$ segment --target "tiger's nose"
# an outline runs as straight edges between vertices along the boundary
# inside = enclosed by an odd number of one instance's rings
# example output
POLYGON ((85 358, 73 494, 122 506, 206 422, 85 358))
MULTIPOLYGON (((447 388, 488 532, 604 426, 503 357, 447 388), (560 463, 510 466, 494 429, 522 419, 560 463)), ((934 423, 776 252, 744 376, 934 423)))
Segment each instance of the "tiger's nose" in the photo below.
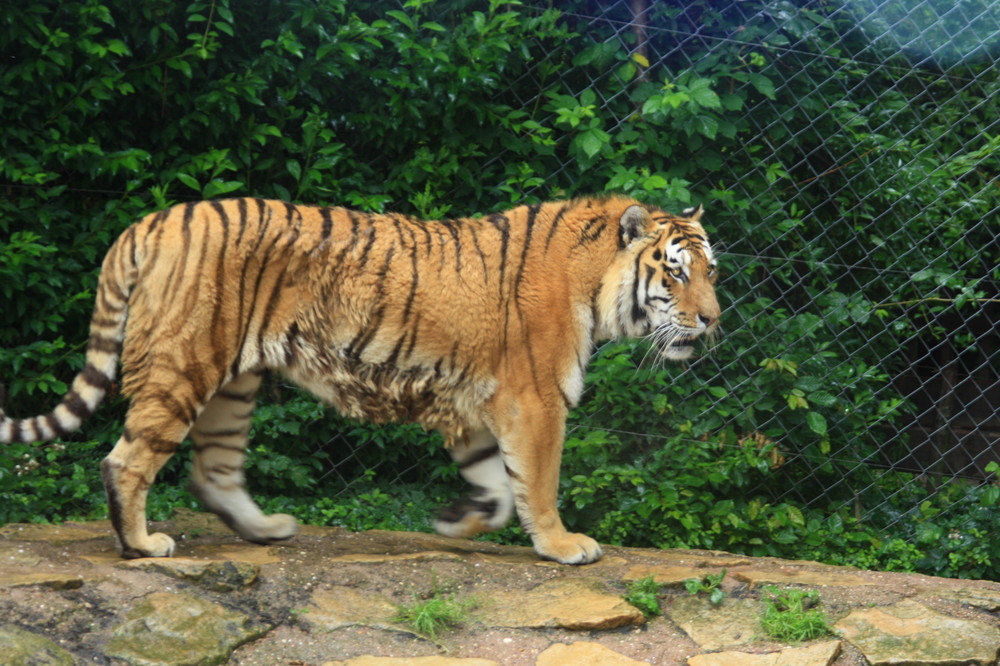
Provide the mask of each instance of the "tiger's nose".
POLYGON ((699 321, 707 328, 712 326, 718 319, 698 313, 698 317, 699 321))

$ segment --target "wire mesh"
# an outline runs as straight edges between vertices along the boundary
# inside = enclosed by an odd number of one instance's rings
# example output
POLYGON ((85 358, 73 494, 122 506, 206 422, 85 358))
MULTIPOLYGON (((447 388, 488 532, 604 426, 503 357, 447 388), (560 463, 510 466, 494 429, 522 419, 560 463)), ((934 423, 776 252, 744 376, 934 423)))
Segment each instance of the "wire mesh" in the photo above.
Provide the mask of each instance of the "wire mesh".
MULTIPOLYGON (((615 62, 643 64, 634 81, 624 79, 618 67, 580 67, 559 50, 541 54, 494 98, 495 103, 531 112, 542 125, 555 125, 555 112, 541 113, 555 88, 577 98, 591 90, 609 135, 625 129, 639 110, 630 96, 637 82, 668 86, 679 71, 699 70, 725 53, 754 66, 774 87, 747 76, 727 82, 750 89, 739 141, 759 152, 756 160, 726 158, 732 146, 719 150, 720 165, 688 183, 691 192, 750 201, 741 225, 723 202, 706 201, 730 272, 719 287, 729 300, 724 318, 728 336, 771 348, 789 341, 789 331, 759 329, 750 305, 758 301, 800 323, 800 332, 791 345, 831 356, 819 381, 827 400, 849 405, 839 414, 828 414, 824 430, 832 432, 853 419, 866 418, 867 433, 858 441, 830 438, 817 451, 802 447, 803 432, 780 426, 793 403, 764 418, 746 436, 776 441, 775 470, 756 492, 804 507, 849 507, 862 521, 877 515, 885 529, 912 514, 948 480, 961 478, 969 491, 991 481, 988 464, 997 461, 1000 438, 1000 224, 997 217, 998 55, 1000 51, 1000 5, 983 1, 908 0, 904 1, 671 3, 646 0, 560 3, 563 19, 590 44, 625 54, 615 62), (957 209, 942 209, 941 201, 964 201, 957 209), (883 483, 886 472, 901 473, 892 484, 883 483)), ((746 392, 761 371, 755 359, 737 357, 724 361, 709 356, 698 363, 705 384, 746 392)), ((545 187, 571 182, 580 168, 567 156, 545 176, 545 187)), ((499 150, 484 161, 483 172, 521 158, 499 150)), ((418 479, 416 468, 393 471, 393 484, 418 479)), ((657 434, 608 430, 656 442, 657 434)))

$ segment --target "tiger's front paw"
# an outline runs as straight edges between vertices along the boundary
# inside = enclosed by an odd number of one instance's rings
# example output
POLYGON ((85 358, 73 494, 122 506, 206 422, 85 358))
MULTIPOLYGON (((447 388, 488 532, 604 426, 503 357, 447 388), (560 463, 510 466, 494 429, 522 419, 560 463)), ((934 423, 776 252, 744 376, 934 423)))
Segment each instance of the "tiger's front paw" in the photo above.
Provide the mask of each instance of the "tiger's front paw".
POLYGON ((153 533, 143 537, 134 537, 135 543, 130 542, 126 547, 119 542, 120 551, 123 558, 132 559, 150 557, 171 557, 175 550, 175 541, 167 535, 162 533, 153 533))
POLYGON ((534 546, 536 551, 541 557, 561 563, 579 565, 594 562, 602 557, 602 548, 595 540, 584 534, 565 532, 560 535, 547 536, 537 535, 534 539, 534 546))

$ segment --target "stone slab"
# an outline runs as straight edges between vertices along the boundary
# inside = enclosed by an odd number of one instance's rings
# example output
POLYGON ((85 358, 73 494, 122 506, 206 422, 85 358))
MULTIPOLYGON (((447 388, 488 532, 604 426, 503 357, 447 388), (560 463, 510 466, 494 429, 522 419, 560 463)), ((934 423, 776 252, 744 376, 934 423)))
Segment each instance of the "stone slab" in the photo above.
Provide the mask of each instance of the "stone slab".
POLYGON ((41 562, 41 557, 29 551, 22 547, 0 547, 0 564, 7 565, 16 565, 33 567, 41 562))
POLYGON ((324 662, 322 666, 498 666, 497 662, 485 659, 469 658, 454 658, 438 656, 414 657, 384 657, 367 655, 343 661, 324 662))
POLYGON ((77 662, 70 653, 46 637, 9 624, 0 626, 0 646, 2 653, 0 660, 4 664, 14 666, 72 666, 77 662))
POLYGON ((871 586, 877 584, 860 575, 833 571, 817 571, 792 569, 762 570, 749 569, 730 573, 732 578, 748 584, 751 589, 759 585, 784 585, 793 584, 811 587, 826 586, 871 586))
POLYGON ((775 652, 762 654, 733 651, 718 652, 694 656, 687 661, 688 666, 830 666, 841 652, 841 641, 834 640, 801 647, 791 647, 775 652))
POLYGON ((179 593, 155 592, 139 599, 126 613, 124 622, 114 627, 105 649, 105 654, 125 661, 133 666, 179 666, 193 664, 213 664, 224 663, 235 648, 265 633, 269 627, 256 623, 249 617, 191 594, 179 593))
POLYGON ((331 631, 342 627, 358 625, 367 625, 385 628, 390 628, 391 620, 397 609, 396 605, 383 596, 346 586, 335 586, 330 588, 317 590, 312 594, 308 611, 299 616, 299 622, 315 631, 331 631))
POLYGON ((1000 608, 1000 592, 983 589, 973 589, 963 588, 950 591, 935 591, 930 593, 933 597, 955 601, 991 612, 997 612, 1000 608))
POLYGON ((80 588, 85 581, 82 577, 70 574, 54 573, 24 573, 22 574, 0 574, 0 587, 29 587, 34 586, 48 588, 54 590, 64 590, 80 588))
POLYGON ((446 551, 423 551, 414 553, 392 554, 362 553, 353 553, 329 558, 329 562, 352 563, 377 563, 407 561, 460 561, 465 559, 460 554, 446 551))
POLYGON ((67 525, 55 525, 27 523, 11 523, 0 528, 0 538, 24 541, 39 541, 53 543, 61 543, 111 537, 111 533, 95 529, 84 528, 67 525))
POLYGON ((608 648, 598 643, 581 641, 570 644, 557 643, 544 650, 538 656, 534 666, 567 666, 571 665, 602 666, 651 666, 650 662, 636 660, 608 648))
POLYGON ((528 591, 500 591, 493 594, 489 602, 480 609, 479 619, 485 624, 504 627, 559 627, 572 630, 603 630, 644 623, 645 619, 641 612, 619 596, 605 591, 603 582, 598 579, 577 577, 549 580, 528 591))
POLYGON ((691 596, 682 596, 677 598, 668 606, 664 608, 665 614, 704 650, 716 650, 743 645, 751 642, 760 632, 759 620, 763 606, 759 601, 748 599, 739 599, 727 598, 720 606, 713 606, 707 599, 691 596))
POLYGON ((702 579, 707 574, 719 573, 721 569, 717 570, 700 568, 692 566, 660 565, 634 565, 627 570, 623 577, 623 581, 629 582, 651 576, 657 583, 671 587, 683 586, 685 581, 692 578, 702 579))
POLYGON ((241 589, 254 583, 260 570, 257 565, 244 562, 228 560, 207 560, 173 557, 171 558, 146 558, 123 561, 117 564, 118 568, 135 569, 160 573, 178 579, 194 582, 213 591, 229 591, 241 589))
POLYGON ((905 600, 890 606, 853 611, 834 625, 848 641, 858 648, 872 666, 968 664, 981 664, 985 666, 995 663, 1000 649, 1000 630, 982 622, 960 619, 938 612, 913 600, 905 600))

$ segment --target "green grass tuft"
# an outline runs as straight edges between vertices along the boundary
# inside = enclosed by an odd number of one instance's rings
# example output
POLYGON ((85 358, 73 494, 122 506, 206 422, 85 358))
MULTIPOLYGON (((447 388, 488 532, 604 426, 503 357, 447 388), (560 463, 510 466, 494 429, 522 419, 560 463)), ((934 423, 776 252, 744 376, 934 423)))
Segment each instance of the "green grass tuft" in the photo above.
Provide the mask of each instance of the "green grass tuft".
POLYGON ((823 612, 813 607, 820 603, 820 597, 817 591, 796 589, 780 590, 772 585, 763 590, 765 594, 765 607, 761 622, 764 633, 774 639, 791 642, 800 642, 834 634, 823 612))
POLYGON ((442 596, 436 593, 430 599, 416 601, 412 604, 398 606, 397 611, 392 620, 408 626, 416 633, 434 641, 441 632, 457 627, 467 620, 469 610, 476 605, 474 601, 468 600, 461 602, 457 601, 451 596, 442 596))

